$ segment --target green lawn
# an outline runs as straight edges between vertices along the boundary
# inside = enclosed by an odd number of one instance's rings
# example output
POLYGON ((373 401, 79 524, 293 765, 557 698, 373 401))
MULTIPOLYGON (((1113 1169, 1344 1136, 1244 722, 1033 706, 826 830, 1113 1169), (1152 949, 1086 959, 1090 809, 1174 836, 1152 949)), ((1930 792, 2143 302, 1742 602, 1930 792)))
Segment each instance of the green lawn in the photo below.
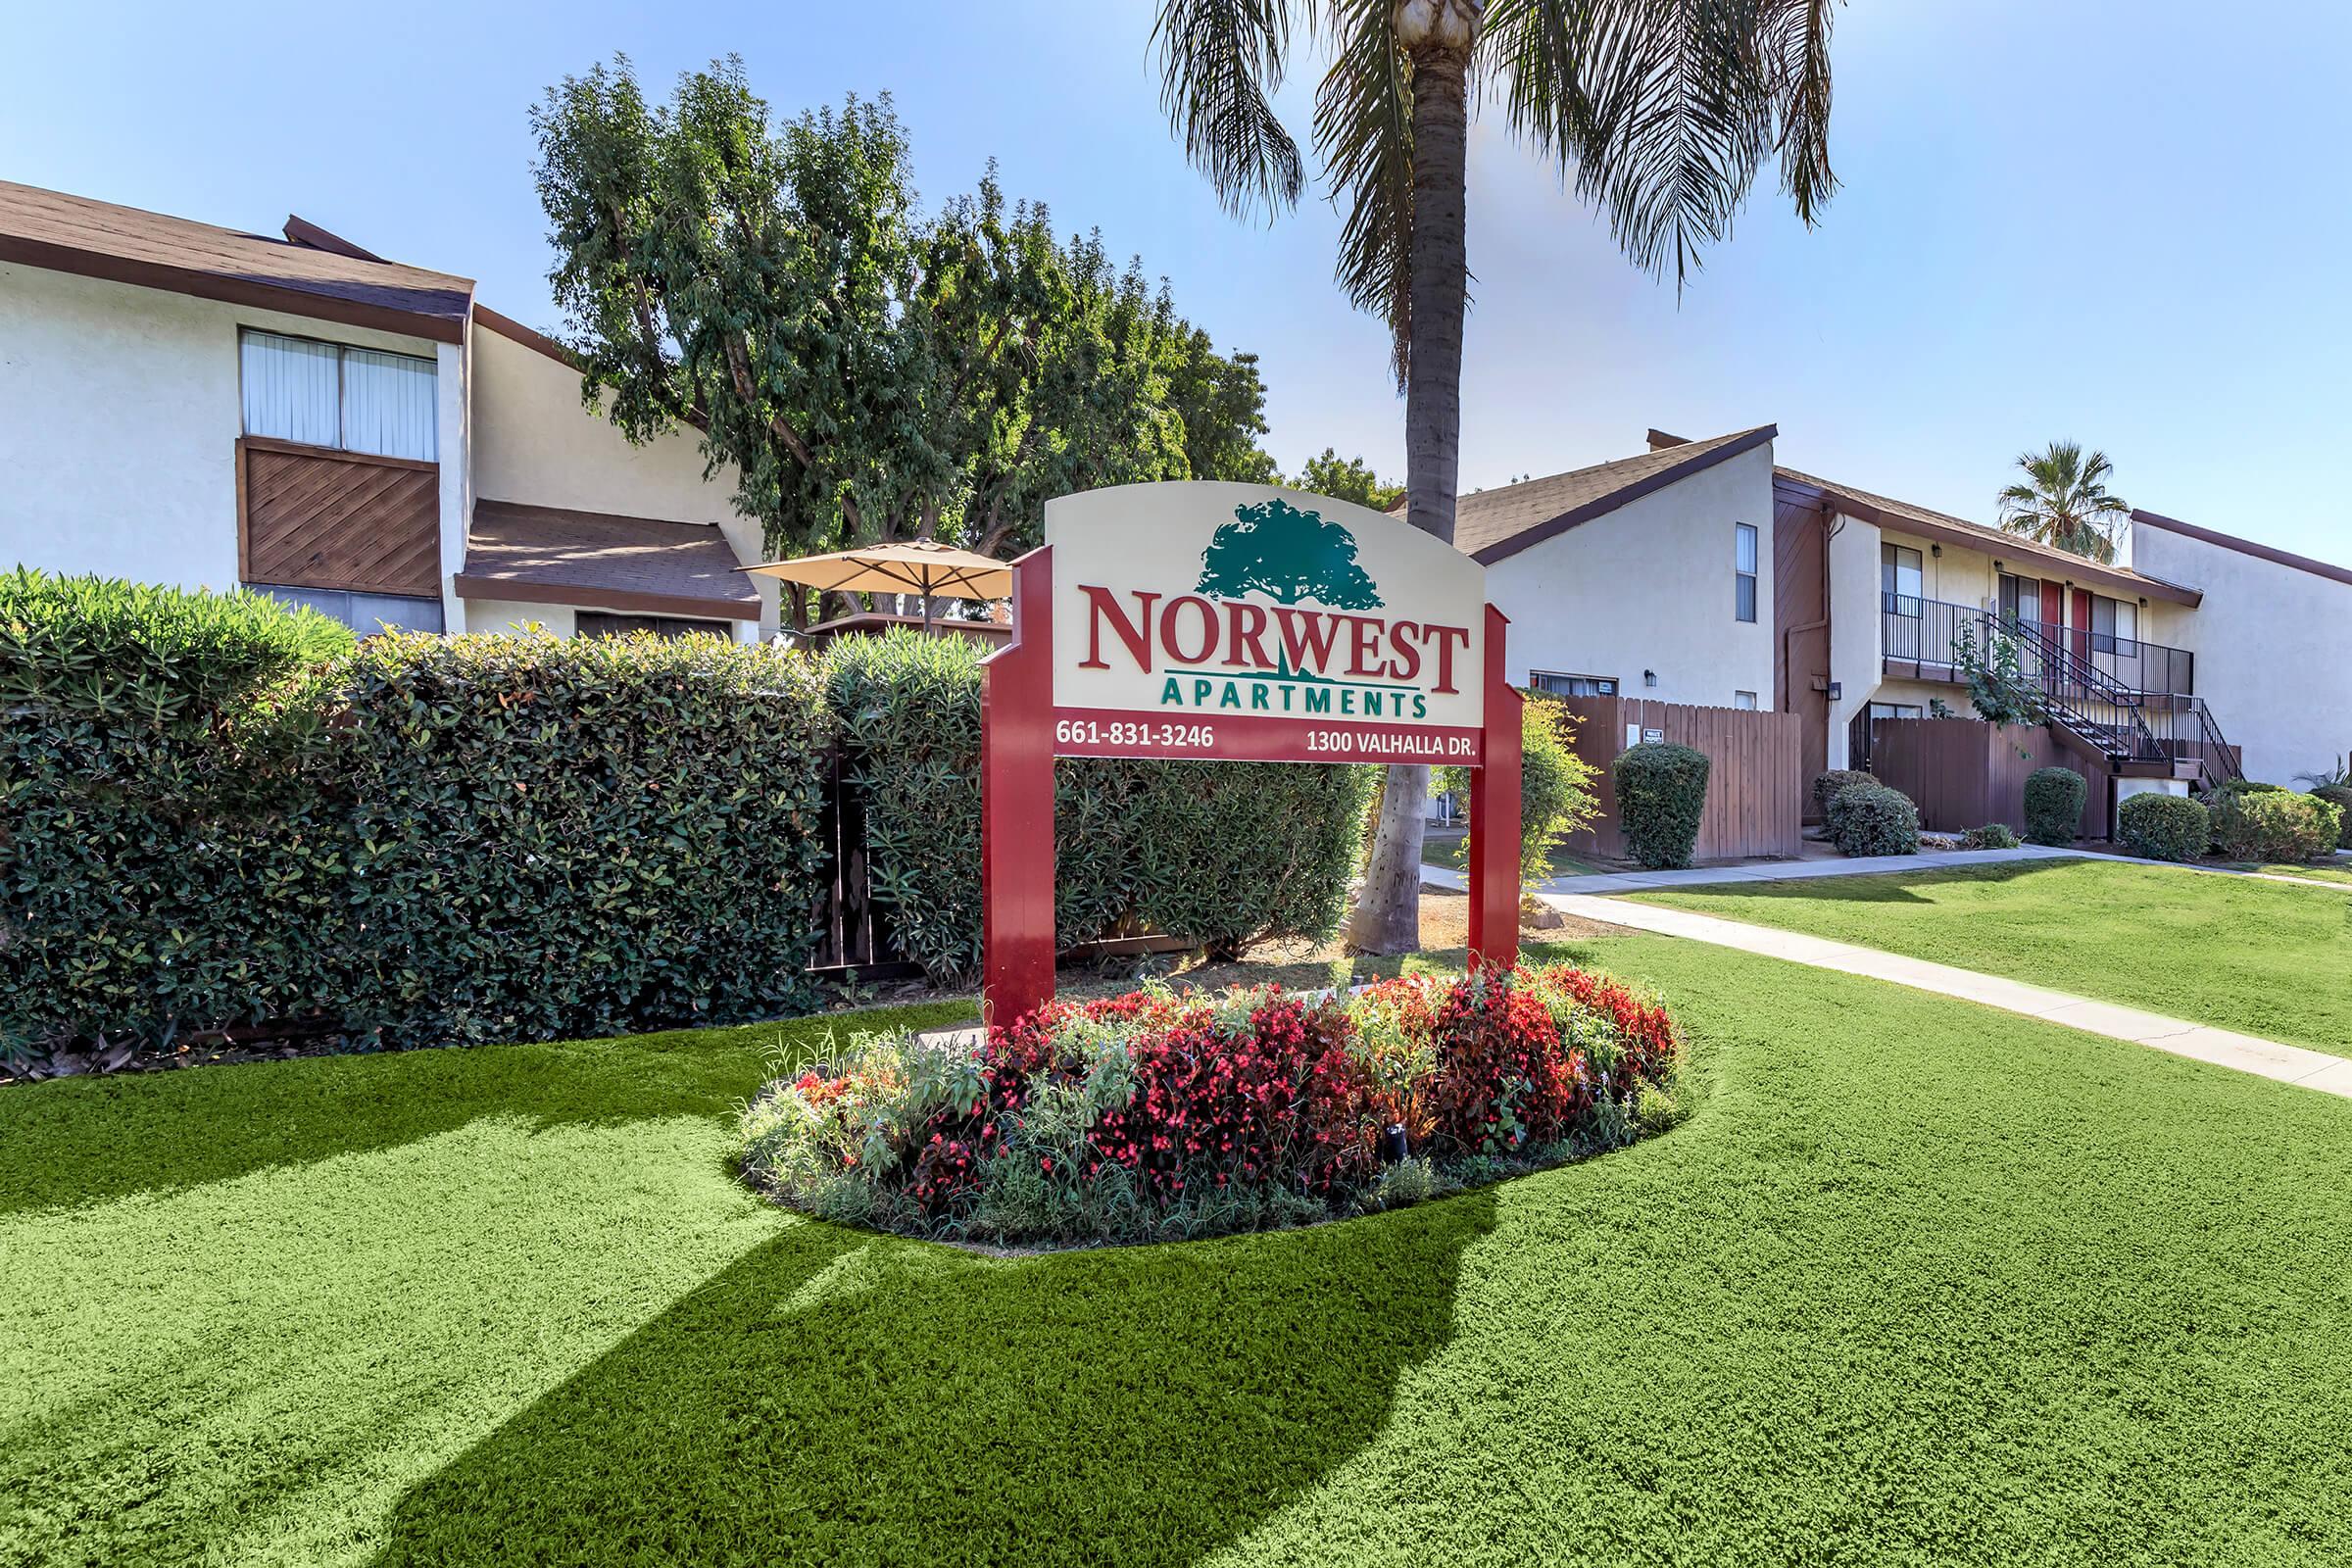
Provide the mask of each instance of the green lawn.
POLYGON ((2332 1053, 2352 1052, 2352 901, 2324 889, 2109 861, 2069 861, 1994 865, 1642 893, 1643 901, 1816 935, 1980 971, 2332 1053))
POLYGON ((2232 868, 2270 874, 2334 882, 2352 886, 2352 864, 2339 858, 2318 864, 2294 862, 2275 863, 2237 862, 2232 868))
POLYGON ((1664 987, 1698 1039, 1699 1110, 1689 1124, 1630 1151, 1427 1207, 1288 1235, 1005 1261, 828 1228, 753 1203, 723 1167, 727 1128, 778 1028, 598 1044, 325 1059, 0 1092, 1 1563, 2328 1563, 2352 1557, 2352 1106, 2341 1101, 1896 988, 1658 938, 1619 938, 1574 951, 1664 987))

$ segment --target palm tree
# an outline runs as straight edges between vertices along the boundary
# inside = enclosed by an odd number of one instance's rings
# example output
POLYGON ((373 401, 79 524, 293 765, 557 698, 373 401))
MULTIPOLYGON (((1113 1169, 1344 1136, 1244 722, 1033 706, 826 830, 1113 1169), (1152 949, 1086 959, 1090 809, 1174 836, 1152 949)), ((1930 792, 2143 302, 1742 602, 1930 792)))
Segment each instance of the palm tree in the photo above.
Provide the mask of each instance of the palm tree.
POLYGON ((2130 503, 2109 493, 2104 482, 2112 473, 2112 464, 2101 451, 2085 455, 2078 442, 2052 442, 2043 453, 2023 453, 2016 462, 2029 478, 2004 488, 1997 497, 2003 528, 2050 547, 2106 564, 2114 563, 2117 551, 2114 535, 2131 510, 2130 503))
MULTIPOLYGON (((1705 243, 1724 238, 1760 167, 1777 154, 1784 187, 1803 220, 1813 223, 1835 186, 1828 159, 1831 0, 1161 0, 1156 26, 1165 107, 1190 155, 1237 218, 1295 205, 1305 183, 1300 149, 1272 109, 1298 35, 1321 38, 1331 54, 1315 97, 1312 139, 1344 220, 1336 277, 1352 302, 1390 323, 1396 373, 1406 400, 1407 519, 1450 543, 1458 478, 1459 384, 1468 279, 1465 250, 1465 154, 1472 99, 1498 101, 1512 132, 1553 159, 1582 198, 1599 205, 1628 257, 1655 274, 1671 260, 1680 288, 1705 243)), ((1427 766, 1390 768, 1373 852, 1348 936, 1358 951, 1389 955, 1414 949, 1427 766)))

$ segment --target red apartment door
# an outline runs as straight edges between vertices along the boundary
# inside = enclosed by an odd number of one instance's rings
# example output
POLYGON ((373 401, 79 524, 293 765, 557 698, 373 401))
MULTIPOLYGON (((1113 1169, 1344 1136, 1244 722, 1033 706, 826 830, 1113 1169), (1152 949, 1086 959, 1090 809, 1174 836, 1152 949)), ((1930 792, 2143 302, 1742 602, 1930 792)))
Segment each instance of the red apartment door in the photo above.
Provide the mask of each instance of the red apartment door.
POLYGON ((2040 638, 2043 648, 2043 656, 2040 661, 2044 685, 2050 685, 2056 682, 2055 654, 2062 647, 2065 590, 2061 583, 2045 579, 2040 584, 2040 638))
POLYGON ((2085 666, 2089 665, 2091 652, 2089 639, 2092 616, 2092 595, 2087 589, 2074 589, 2073 616, 2071 631, 2076 658, 2085 666))

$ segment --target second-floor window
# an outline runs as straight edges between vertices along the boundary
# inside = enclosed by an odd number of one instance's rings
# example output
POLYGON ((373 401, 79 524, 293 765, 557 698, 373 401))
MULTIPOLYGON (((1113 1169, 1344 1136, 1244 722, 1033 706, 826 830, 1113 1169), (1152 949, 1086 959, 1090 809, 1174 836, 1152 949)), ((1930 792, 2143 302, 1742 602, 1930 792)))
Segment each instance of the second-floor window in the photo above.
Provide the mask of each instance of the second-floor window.
POLYGON ((1736 617, 1744 623, 1757 621, 1758 529, 1752 525, 1738 522, 1735 526, 1736 536, 1736 617))
POLYGON ((239 338, 244 433, 318 447, 427 462, 437 461, 436 368, 431 360, 247 329, 239 338))
POLYGON ((1882 545, 1882 580, 1883 610, 1888 613, 1917 617, 1922 614, 1922 600, 1924 588, 1923 558, 1919 550, 1887 543, 1882 545))

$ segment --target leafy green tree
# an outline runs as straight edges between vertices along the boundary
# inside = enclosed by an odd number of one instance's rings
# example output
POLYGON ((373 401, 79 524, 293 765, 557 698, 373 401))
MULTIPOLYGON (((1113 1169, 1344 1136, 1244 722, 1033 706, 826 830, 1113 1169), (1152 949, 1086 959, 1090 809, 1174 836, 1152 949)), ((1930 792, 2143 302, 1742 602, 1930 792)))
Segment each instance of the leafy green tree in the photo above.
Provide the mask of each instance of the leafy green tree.
POLYGON ((2016 640, 2003 631, 1991 630, 1984 648, 1979 646, 1973 626, 1962 624, 1953 641, 1954 666, 1969 688, 1973 707, 1980 717, 1993 724, 2042 724, 2050 717, 2047 698, 2040 688, 2023 674, 2021 656, 2016 640))
MULTIPOLYGON (((1323 42, 1331 55, 1316 95, 1312 135, 1343 219, 1337 279, 1353 302, 1389 322, 1405 409, 1407 518, 1450 543, 1458 483, 1462 329, 1467 301, 1465 173, 1471 83, 1499 106, 1508 129, 1548 158, 1606 215, 1616 239, 1639 266, 1687 277, 1702 245, 1725 237, 1761 166, 1778 156, 1784 187, 1809 224, 1835 186, 1828 159, 1830 0, 1159 0, 1154 36, 1160 51, 1163 104, 1189 155, 1238 217, 1295 205, 1307 180, 1299 146, 1273 109, 1299 30, 1323 42)), ((1360 951, 1396 955, 1416 946, 1419 867, 1428 768, 1394 769, 1348 941, 1360 951)))
POLYGON ((815 111, 780 124, 732 59, 683 76, 666 106, 648 102, 624 59, 560 82, 534 111, 538 185, 558 258, 550 277, 583 367, 583 398, 638 442, 683 423, 698 428, 711 472, 729 464, 741 474, 737 506, 764 523, 769 550, 789 555, 891 538, 945 538, 996 556, 1034 542, 1046 498, 1095 486, 1194 475, 1197 463, 1245 477, 1263 423, 1263 385, 1252 357, 1222 358, 1134 263, 1118 269, 1094 234, 1057 242, 1044 206, 1007 203, 993 174, 927 217, 915 202, 908 141, 887 98, 815 111))
POLYGON ((2130 504, 2106 490, 2113 465, 2101 451, 2085 453, 2078 442, 2052 442, 2041 452, 2021 454, 2016 463, 2028 477, 2003 489, 1997 497, 2003 528, 2041 544, 2102 563, 2112 563, 2117 555, 2116 534, 2131 510, 2130 504))
POLYGON ((1256 354, 1242 352, 1226 357, 1216 354, 1206 333, 1196 328, 1190 332, 1169 371, 1169 399, 1182 422, 1190 478, 1266 484, 1281 482, 1275 460, 1257 444, 1269 431, 1263 413, 1265 390, 1256 354))
POLYGON ((1404 486, 1384 482, 1361 457, 1341 460, 1335 448, 1327 447, 1320 456, 1308 459, 1291 484, 1296 488, 1348 501, 1385 512, 1404 493, 1404 486))
POLYGON ((1231 599, 1251 591, 1263 593, 1288 606, 1311 599, 1334 611, 1379 609, 1383 602, 1369 576, 1357 562, 1357 547, 1349 531, 1312 512, 1300 511, 1278 497, 1259 505, 1236 508, 1236 520, 1219 526, 1205 552, 1198 592, 1231 599))

